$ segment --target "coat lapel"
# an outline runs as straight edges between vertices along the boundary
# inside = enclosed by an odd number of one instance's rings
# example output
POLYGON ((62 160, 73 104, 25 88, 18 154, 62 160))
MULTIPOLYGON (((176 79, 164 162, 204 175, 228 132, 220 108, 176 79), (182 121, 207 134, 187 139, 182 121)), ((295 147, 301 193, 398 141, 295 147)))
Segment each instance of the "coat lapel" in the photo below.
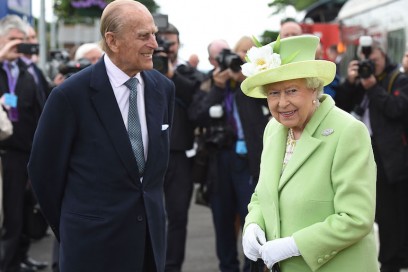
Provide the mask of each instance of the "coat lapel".
POLYGON ((314 136, 319 126, 323 120, 329 112, 334 106, 334 102, 331 97, 324 95, 320 100, 321 104, 314 114, 302 133, 301 137, 298 141, 295 148, 293 155, 291 159, 288 163, 281 177, 279 184, 279 190, 281 190, 284 186, 290 179, 299 169, 315 151, 318 148, 322 141, 314 136))
POLYGON ((148 73, 142 71, 142 75, 145 85, 145 103, 146 119, 149 139, 147 159, 145 167, 145 173, 149 173, 149 170, 152 166, 154 169, 155 157, 156 159, 160 158, 160 146, 157 142, 157 139, 160 139, 161 126, 163 123, 163 116, 162 111, 166 108, 164 104, 163 97, 159 90, 156 82, 152 76, 148 73))
MULTIPOLYGON (((119 157, 134 181, 139 181, 139 177, 137 163, 134 157, 126 128, 123 122, 122 116, 120 111, 110 83, 107 74, 103 58, 95 65, 94 64, 90 85, 94 92, 91 98, 91 100, 100 119, 105 129, 111 140, 112 144, 116 150, 119 157)), ((140 184, 140 182, 135 182, 136 184, 140 184)))

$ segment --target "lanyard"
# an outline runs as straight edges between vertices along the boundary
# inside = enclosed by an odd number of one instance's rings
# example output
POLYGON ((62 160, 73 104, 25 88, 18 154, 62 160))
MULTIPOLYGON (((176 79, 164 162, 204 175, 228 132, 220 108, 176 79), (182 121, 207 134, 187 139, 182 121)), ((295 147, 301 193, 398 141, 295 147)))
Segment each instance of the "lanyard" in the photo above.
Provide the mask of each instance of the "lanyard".
MULTIPOLYGON (((8 64, 12 64, 6 61, 4 62, 3 63, 3 68, 5 71, 7 75, 9 88, 9 91, 11 94, 15 94, 15 88, 17 83, 18 75, 18 70, 17 72, 15 77, 14 77, 10 68, 8 64)), ((14 65, 16 65, 15 63, 14 65)))

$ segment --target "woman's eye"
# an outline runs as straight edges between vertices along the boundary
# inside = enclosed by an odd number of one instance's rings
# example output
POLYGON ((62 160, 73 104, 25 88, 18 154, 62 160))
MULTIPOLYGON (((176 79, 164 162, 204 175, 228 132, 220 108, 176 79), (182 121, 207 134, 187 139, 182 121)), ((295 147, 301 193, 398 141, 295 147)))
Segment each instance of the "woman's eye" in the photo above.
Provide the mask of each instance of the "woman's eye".
POLYGON ((296 93, 298 91, 295 89, 291 89, 286 91, 288 93, 286 94, 292 95, 296 93))
POLYGON ((279 92, 277 91, 270 91, 269 90, 268 95, 273 96, 278 96, 279 94, 279 92))

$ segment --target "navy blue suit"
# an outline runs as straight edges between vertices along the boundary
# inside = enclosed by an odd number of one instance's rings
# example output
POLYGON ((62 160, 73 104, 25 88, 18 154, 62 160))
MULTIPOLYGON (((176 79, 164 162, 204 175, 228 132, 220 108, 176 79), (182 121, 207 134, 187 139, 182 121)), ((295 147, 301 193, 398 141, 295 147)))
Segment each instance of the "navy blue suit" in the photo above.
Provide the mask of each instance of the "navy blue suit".
POLYGON ((75 74, 51 92, 38 126, 28 167, 31 182, 45 216, 60 243, 60 268, 62 272, 116 271, 127 272, 142 271, 146 239, 149 232, 157 271, 164 271, 166 234, 165 226, 166 218, 163 200, 163 180, 168 163, 169 153, 169 138, 173 115, 174 99, 174 84, 155 70, 143 71, 141 75, 145 83, 145 100, 146 116, 149 139, 148 152, 143 181, 141 183, 137 164, 120 111, 108 78, 103 58, 98 63, 75 74), (165 130, 166 124, 171 126, 165 130))

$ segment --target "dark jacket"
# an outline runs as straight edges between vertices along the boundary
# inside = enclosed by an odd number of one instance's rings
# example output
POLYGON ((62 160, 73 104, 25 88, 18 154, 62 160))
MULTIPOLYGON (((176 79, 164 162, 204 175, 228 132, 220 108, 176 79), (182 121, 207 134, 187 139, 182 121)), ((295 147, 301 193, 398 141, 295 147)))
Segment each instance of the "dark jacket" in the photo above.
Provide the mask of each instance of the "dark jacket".
MULTIPOLYGON (((259 168, 262 149, 262 140, 265 127, 270 117, 266 101, 266 99, 257 99, 246 96, 240 89, 240 83, 236 82, 231 82, 230 89, 235 95, 236 103, 244 134, 247 150, 247 156, 249 163, 251 174, 256 182, 259 175, 259 168)), ((227 89, 221 89, 212 84, 212 79, 210 78, 202 84, 204 90, 196 94, 190 110, 191 117, 202 126, 206 127, 206 134, 210 133, 210 128, 213 124, 214 120, 209 116, 209 107, 219 104, 224 106, 224 114, 225 112, 225 100, 227 93, 227 89), (209 90, 205 90, 208 86, 209 90)), ((231 123, 227 121, 225 113, 221 121, 225 129, 229 135, 225 146, 218 146, 218 148, 235 148, 235 144, 238 136, 232 132, 231 123)), ((207 135, 207 138, 212 135, 207 135)))
POLYGON ((35 136, 28 169, 34 191, 43 212, 61 245, 60 258, 61 271, 104 271, 108 272, 115 271, 128 272, 141 271, 145 254, 145 241, 149 233, 155 262, 158 272, 164 272, 166 235, 166 220, 163 196, 163 182, 169 158, 169 142, 174 103, 174 84, 157 71, 152 70, 140 72, 145 84, 145 103, 146 119, 149 138, 147 159, 142 182, 140 178, 137 163, 134 156, 126 128, 105 68, 104 57, 99 62, 73 75, 52 91, 41 116, 35 136))
POLYGON ((172 80, 175 85, 176 92, 175 99, 174 118, 170 144, 170 151, 185 151, 193 148, 195 124, 190 119, 188 115, 188 109, 192 101, 194 93, 199 89, 200 83, 199 79, 196 76, 196 70, 190 66, 184 65, 179 65, 176 70, 172 80))
POLYGON ((346 80, 342 85, 336 97, 336 104, 341 108, 349 112, 356 111, 361 104, 366 94, 369 102, 368 106, 370 123, 372 131, 372 144, 377 152, 376 162, 384 169, 387 181, 391 183, 402 181, 406 182, 408 178, 408 148, 407 144, 408 104, 408 78, 403 74, 399 72, 397 65, 388 64, 382 74, 377 77, 377 84, 370 89, 365 90, 360 83, 352 85, 346 80))
MULTIPOLYGON (((9 138, 3 141, 0 141, 0 149, 7 150, 11 150, 29 153, 31 149, 33 136, 45 101, 46 95, 39 90, 36 85, 34 79, 27 69, 27 65, 19 59, 17 62, 19 69, 19 75, 15 89, 15 93, 18 98, 17 108, 18 110, 19 120, 13 123, 13 135, 9 138)), ((4 70, 0 68, 0 97, 9 90, 7 74, 4 70)))

